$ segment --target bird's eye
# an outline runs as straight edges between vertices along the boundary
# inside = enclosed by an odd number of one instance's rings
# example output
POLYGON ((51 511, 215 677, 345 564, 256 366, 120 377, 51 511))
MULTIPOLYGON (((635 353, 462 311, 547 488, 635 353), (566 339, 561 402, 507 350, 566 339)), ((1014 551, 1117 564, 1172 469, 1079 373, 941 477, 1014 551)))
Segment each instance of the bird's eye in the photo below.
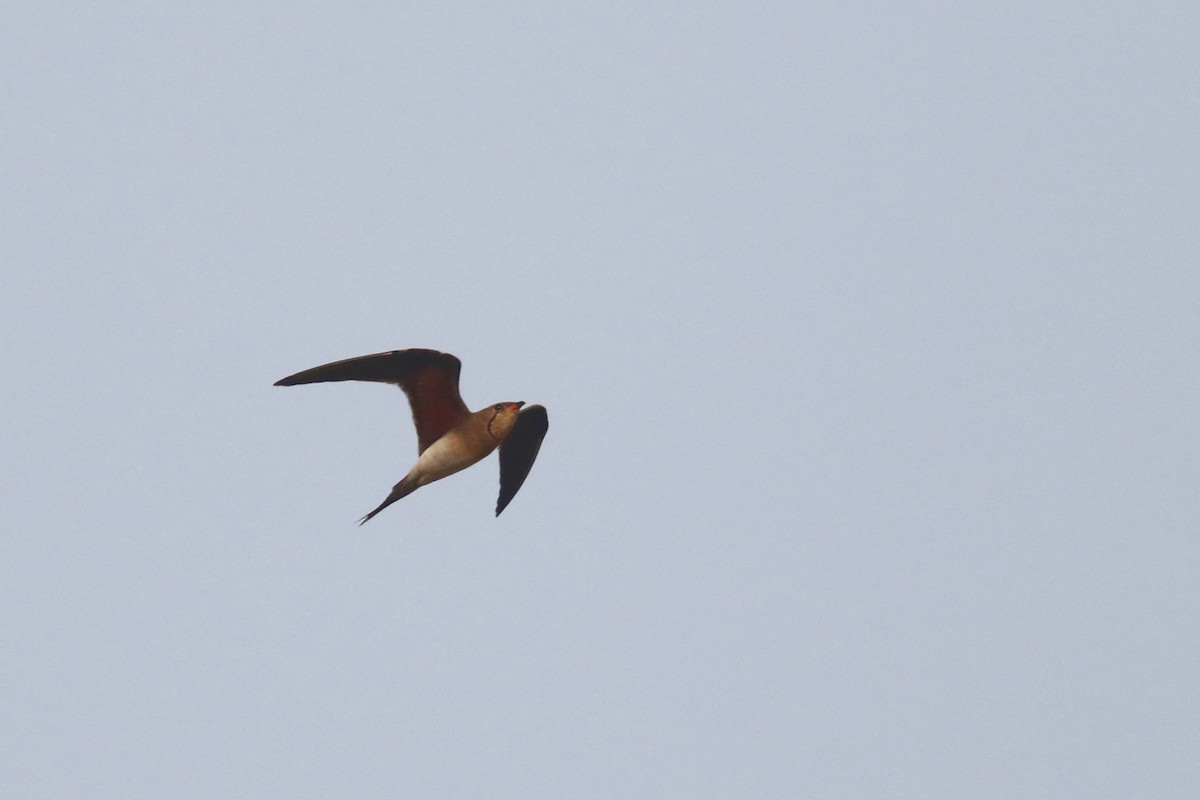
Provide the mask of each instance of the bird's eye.
POLYGON ((499 412, 503 410, 504 406, 503 404, 497 404, 493 407, 494 411, 499 412))

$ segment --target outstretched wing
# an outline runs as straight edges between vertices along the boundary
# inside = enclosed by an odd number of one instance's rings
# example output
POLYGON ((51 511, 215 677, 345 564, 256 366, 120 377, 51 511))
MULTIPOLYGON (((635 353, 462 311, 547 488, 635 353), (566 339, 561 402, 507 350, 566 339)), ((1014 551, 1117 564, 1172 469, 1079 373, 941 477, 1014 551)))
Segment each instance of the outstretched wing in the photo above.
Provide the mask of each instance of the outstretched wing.
POLYGON ((285 386, 322 382, 355 380, 390 383, 399 386, 408 397, 417 434, 419 454, 470 414, 460 395, 458 386, 461 364, 458 358, 450 354, 426 349, 407 349, 352 358, 312 368, 281 379, 274 385, 285 386))
POLYGON ((532 405, 521 411, 514 426, 502 443, 499 449, 500 471, 500 489, 496 509, 497 517, 511 501, 522 485, 536 460, 542 441, 548 429, 548 417, 546 409, 540 405, 532 405))

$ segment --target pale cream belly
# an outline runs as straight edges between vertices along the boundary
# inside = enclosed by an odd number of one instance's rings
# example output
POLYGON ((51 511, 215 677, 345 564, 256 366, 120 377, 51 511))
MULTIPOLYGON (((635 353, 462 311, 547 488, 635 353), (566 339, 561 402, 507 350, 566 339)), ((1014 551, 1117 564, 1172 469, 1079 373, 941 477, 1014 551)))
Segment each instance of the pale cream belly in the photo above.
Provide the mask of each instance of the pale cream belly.
POLYGON ((461 446, 461 442, 454 436, 452 431, 428 447, 421 455, 405 480, 410 480, 417 486, 422 486, 445 477, 468 467, 485 457, 495 449, 496 444, 481 451, 477 448, 468 449, 461 446))

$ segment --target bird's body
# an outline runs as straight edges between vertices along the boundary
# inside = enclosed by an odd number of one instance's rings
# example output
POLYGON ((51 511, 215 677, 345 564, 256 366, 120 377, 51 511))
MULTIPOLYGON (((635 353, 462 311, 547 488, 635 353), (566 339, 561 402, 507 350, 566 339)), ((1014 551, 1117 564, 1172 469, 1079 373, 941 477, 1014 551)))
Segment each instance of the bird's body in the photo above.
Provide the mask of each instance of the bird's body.
POLYGON ((404 391, 409 400, 418 437, 419 458, 412 468, 379 506, 360 520, 360 524, 370 519, 389 505, 421 487, 473 465, 499 447, 501 451, 501 488, 496 510, 497 517, 519 489, 533 464, 548 426, 547 414, 543 406, 535 405, 521 411, 524 402, 499 403, 473 413, 469 413, 458 392, 458 378, 462 363, 453 355, 425 349, 411 349, 359 357, 324 365, 289 376, 275 383, 286 386, 327 381, 359 380, 394 383, 404 391))

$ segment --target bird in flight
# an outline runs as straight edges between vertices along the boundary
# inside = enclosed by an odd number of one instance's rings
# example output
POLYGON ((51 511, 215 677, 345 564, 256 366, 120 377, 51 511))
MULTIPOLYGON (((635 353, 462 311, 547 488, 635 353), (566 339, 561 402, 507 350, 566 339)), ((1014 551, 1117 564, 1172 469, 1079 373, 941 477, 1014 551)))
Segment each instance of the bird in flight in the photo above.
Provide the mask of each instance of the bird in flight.
POLYGON ((549 424, 545 407, 536 404, 523 409, 524 402, 501 402, 472 413, 459 396, 460 359, 450 354, 427 349, 406 349, 351 358, 308 369, 276 381, 276 387, 322 382, 354 380, 396 384, 407 395, 417 433, 419 456, 415 464, 379 506, 358 521, 363 524, 391 504, 424 486, 473 465, 499 447, 500 487, 495 513, 498 517, 519 490, 532 467, 549 424))

